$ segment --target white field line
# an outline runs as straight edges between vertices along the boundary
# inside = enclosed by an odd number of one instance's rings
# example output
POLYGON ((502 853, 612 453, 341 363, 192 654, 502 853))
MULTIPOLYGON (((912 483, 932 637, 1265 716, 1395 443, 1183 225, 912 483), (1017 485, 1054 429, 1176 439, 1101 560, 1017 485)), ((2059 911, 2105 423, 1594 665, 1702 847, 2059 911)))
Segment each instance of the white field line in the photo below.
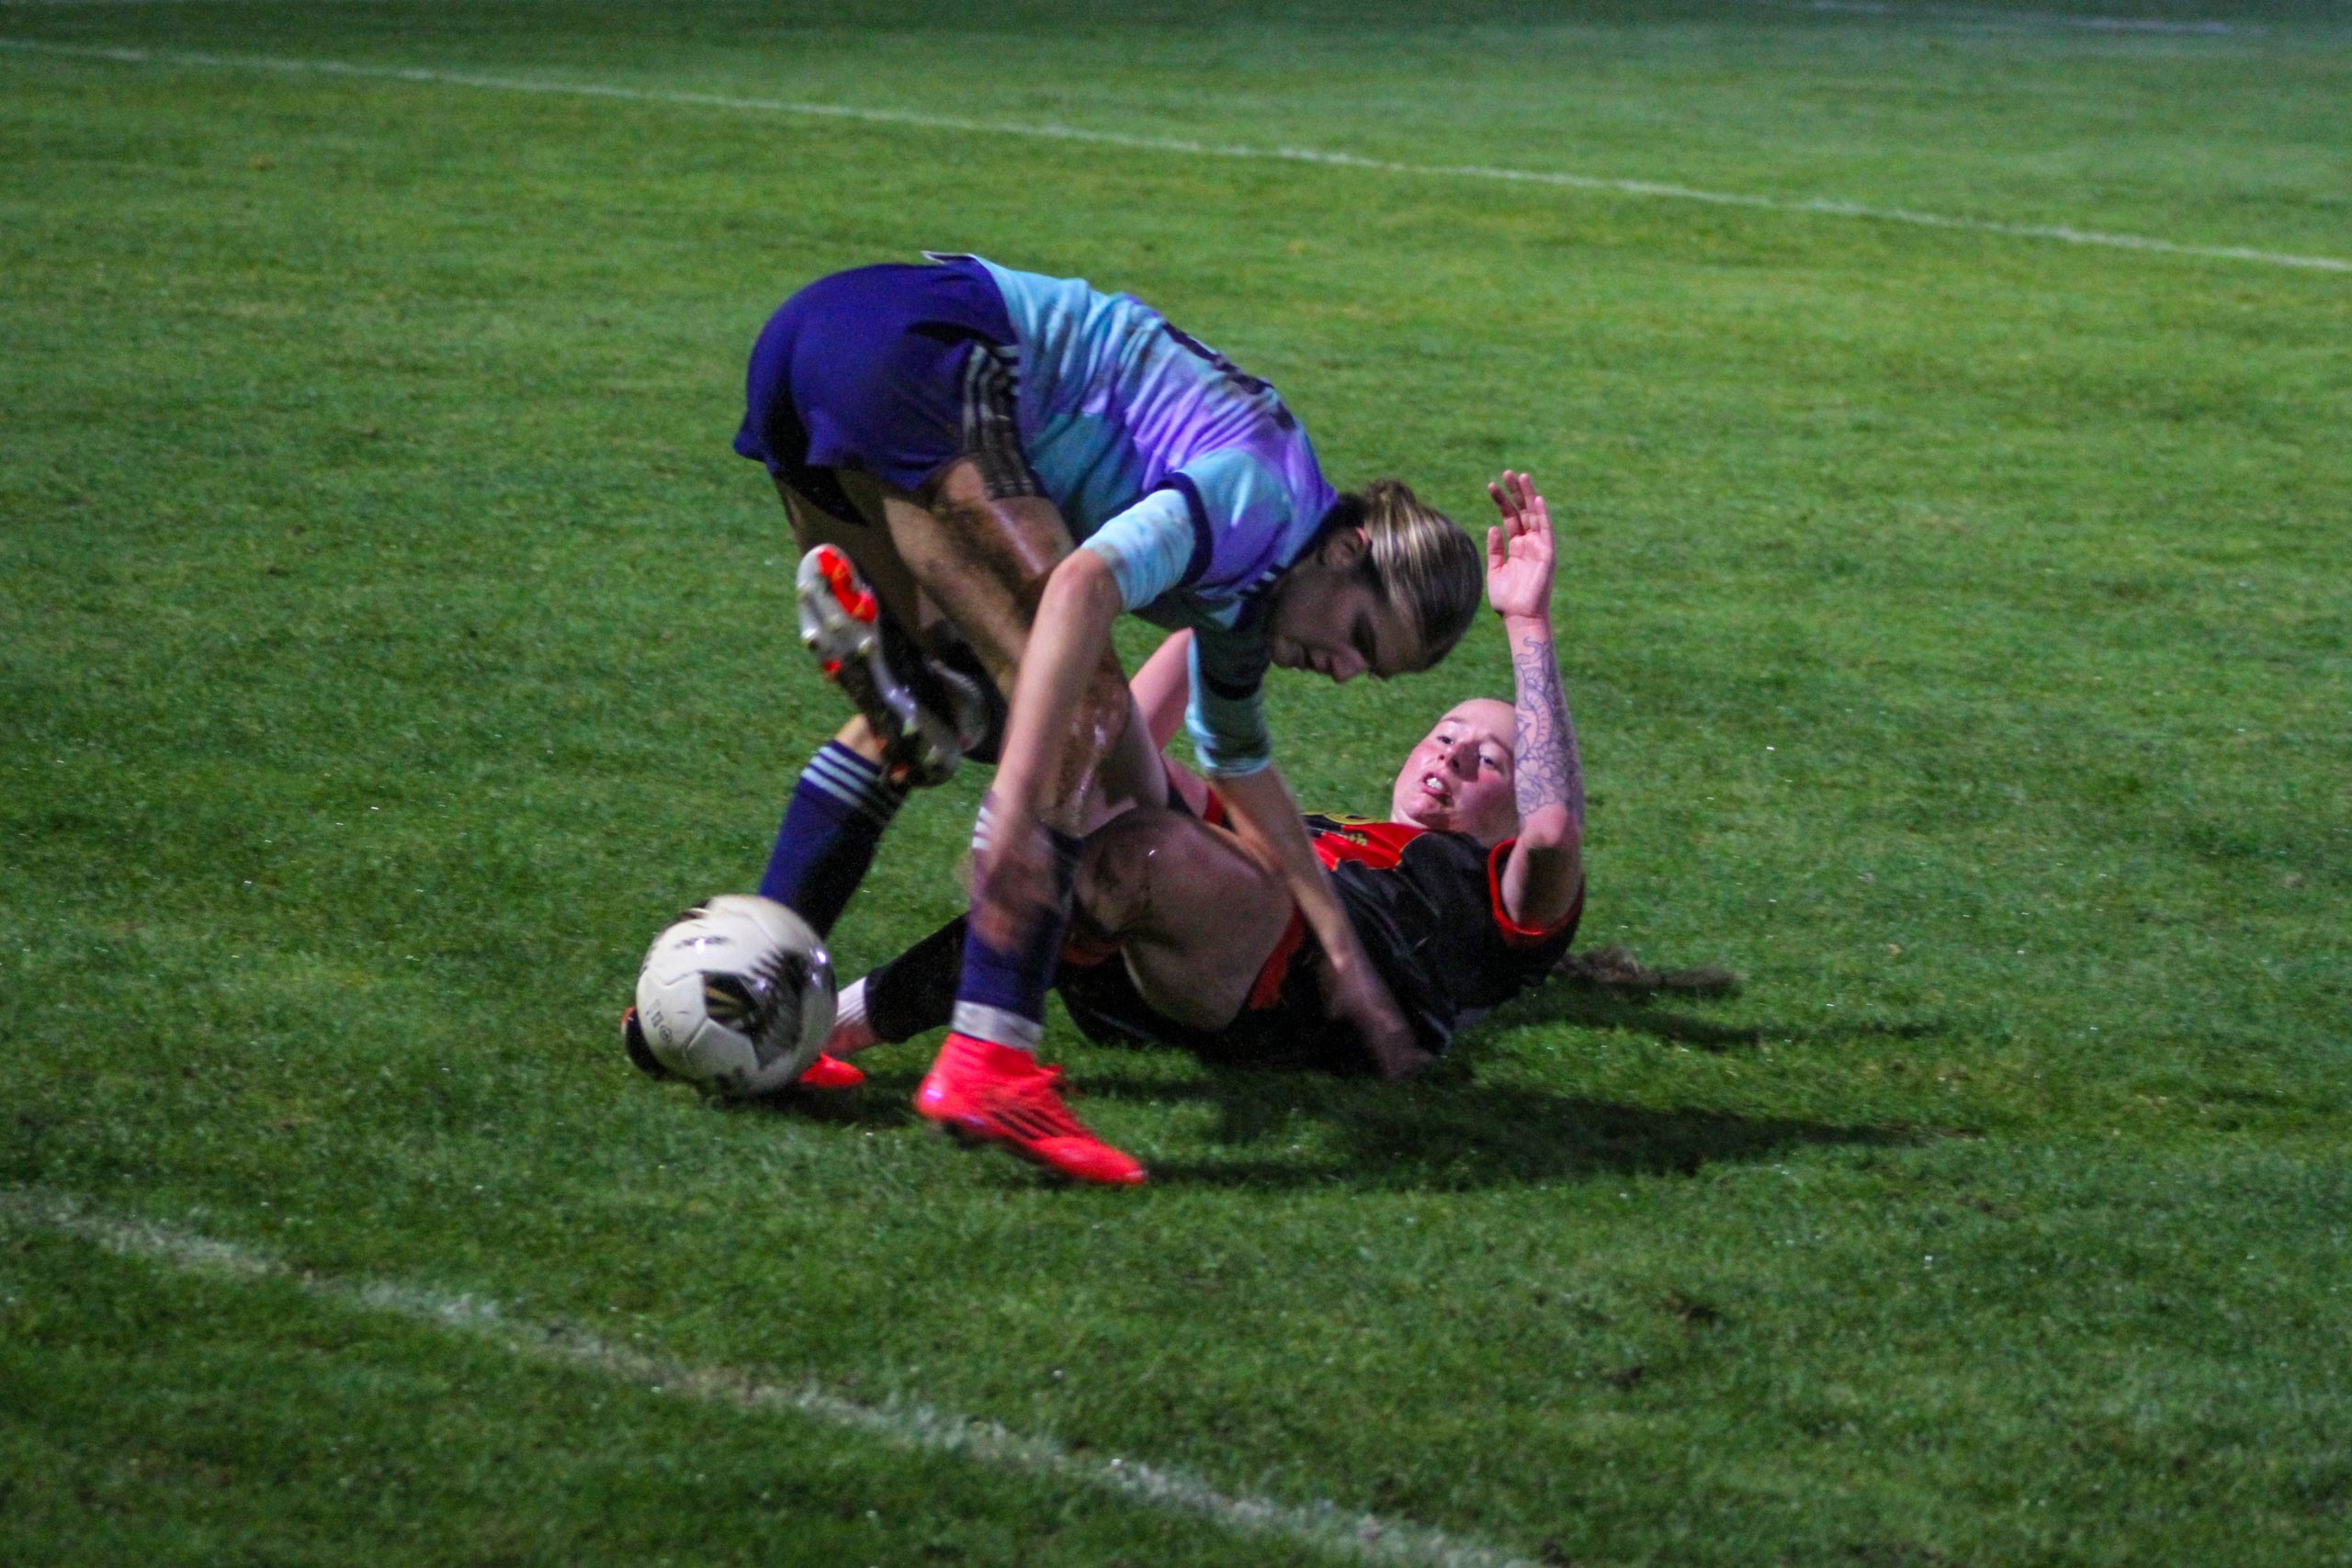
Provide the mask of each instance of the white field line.
MULTIPOLYGON (((283 4, 285 0, 0 0, 0 9, 82 9, 159 7, 168 6, 204 6, 283 4)), ((329 4, 352 5, 383 5, 386 0, 300 0, 305 9, 329 4)))
POLYGON ((1240 1534, 1277 1538, 1345 1561, 1405 1568, 1536 1568, 1493 1548, 1422 1527, 1344 1511, 1330 1504, 1305 1506, 1227 1493, 1182 1470, 1116 1457, 1080 1456, 1052 1441, 918 1404, 859 1403, 827 1392, 812 1382, 791 1385, 767 1382, 735 1370, 695 1365, 620 1344, 571 1325, 535 1323, 508 1315, 492 1301, 401 1281, 341 1279, 299 1270, 257 1251, 172 1226, 102 1213, 69 1195, 36 1189, 0 1187, 0 1229, 11 1224, 75 1236, 119 1256, 195 1275, 232 1280, 278 1280, 337 1305, 435 1326, 493 1345, 526 1360, 582 1370, 662 1393, 761 1413, 786 1413, 879 1439, 902 1449, 953 1454, 966 1460, 1106 1493, 1139 1506, 1201 1517, 1240 1534))
POLYGON ((1207 142, 1043 123, 982 120, 906 110, 488 74, 464 71, 355 64, 328 61, 65 45, 0 37, 0 51, 121 62, 395 81, 491 91, 593 98, 850 121, 973 134, 1041 139, 1185 156, 1287 162, 1404 175, 1514 183, 1792 214, 1827 216, 2178 256, 2352 274, 2352 260, 2175 242, 2128 234, 1944 215, 1826 198, 1792 198, 1704 190, 1668 183, 1487 165, 1409 164, 1322 149, 1207 142))
MULTIPOLYGON (((2227 36, 2266 31, 2260 24, 2195 18, 2165 18, 2010 10, 1930 4, 1910 4, 1898 0, 1741 0, 1745 4, 1771 9, 1871 17, 1889 20, 1944 22, 1983 26, 1998 29, 2042 28, 2113 33, 2206 36, 2227 36)), ((47 3, 74 3, 78 0, 43 0, 47 3)))
MULTIPOLYGON (((1739 4, 1767 8, 1866 16, 1898 20, 1917 19, 2009 27, 2039 27, 2111 32, 2220 36, 2265 31, 2261 24, 2211 19, 2136 17, 2107 15, 2012 11, 1996 8, 1903 3, 1899 0, 1736 0, 1739 4)), ((0 7, 52 9, 282 4, 284 0, 0 0, 0 7)), ((306 7, 325 4, 374 5, 385 0, 300 0, 306 7)))

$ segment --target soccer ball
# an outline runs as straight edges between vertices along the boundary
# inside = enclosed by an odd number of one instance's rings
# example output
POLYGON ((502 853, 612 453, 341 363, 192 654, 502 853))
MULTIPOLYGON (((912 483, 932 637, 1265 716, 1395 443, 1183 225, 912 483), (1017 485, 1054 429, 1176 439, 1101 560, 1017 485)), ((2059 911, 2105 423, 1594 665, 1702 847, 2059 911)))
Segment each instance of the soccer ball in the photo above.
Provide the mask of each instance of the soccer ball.
POLYGON ((650 949, 636 988, 637 1011, 647 1046, 662 1067, 710 1092, 730 1097, 757 1097, 789 1086, 810 1066, 832 1030, 836 1009, 835 983, 829 953, 818 933, 785 905, 762 897, 729 895, 710 898, 661 933, 650 949))

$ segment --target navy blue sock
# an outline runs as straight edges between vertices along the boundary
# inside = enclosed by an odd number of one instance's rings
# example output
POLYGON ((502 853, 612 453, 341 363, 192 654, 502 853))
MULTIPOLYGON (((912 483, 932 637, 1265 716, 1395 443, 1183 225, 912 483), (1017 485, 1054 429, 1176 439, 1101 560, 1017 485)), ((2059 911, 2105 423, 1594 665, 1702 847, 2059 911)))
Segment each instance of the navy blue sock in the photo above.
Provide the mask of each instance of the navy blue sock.
POLYGON ((880 764, 833 740, 819 750, 800 777, 780 827, 771 859, 760 884, 760 894, 790 907, 821 935, 830 931, 871 866, 883 834, 908 792, 887 779, 880 764))
MULTIPOLYGON (((1010 948, 999 949, 967 931, 964 942, 962 973, 951 1025, 956 1032, 1033 1052, 1043 1034, 1046 995, 1053 984, 1057 961, 1069 923, 1073 886, 1082 841, 1074 836, 1051 831, 1055 852, 1055 903, 1052 911, 1017 937, 1010 948)), ((989 828, 985 807, 978 836, 984 839, 989 828)))

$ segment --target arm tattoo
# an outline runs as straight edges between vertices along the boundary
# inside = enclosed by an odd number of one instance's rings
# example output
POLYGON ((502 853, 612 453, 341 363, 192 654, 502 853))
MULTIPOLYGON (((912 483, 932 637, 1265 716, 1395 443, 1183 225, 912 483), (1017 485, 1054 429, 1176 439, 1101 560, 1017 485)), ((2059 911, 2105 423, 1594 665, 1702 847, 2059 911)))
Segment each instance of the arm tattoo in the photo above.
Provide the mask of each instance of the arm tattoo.
POLYGON ((1577 734, 1565 694, 1551 638, 1531 636, 1513 638, 1512 656, 1517 689, 1515 710, 1515 790, 1521 819, 1548 806, 1564 803, 1580 835, 1585 822, 1585 786, 1577 734))

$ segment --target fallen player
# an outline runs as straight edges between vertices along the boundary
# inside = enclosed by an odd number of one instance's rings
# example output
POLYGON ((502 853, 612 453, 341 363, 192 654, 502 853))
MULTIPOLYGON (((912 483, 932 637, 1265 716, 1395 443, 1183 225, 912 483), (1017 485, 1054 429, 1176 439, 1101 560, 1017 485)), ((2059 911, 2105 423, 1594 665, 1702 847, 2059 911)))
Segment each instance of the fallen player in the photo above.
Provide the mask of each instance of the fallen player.
MULTIPOLYGON (((1492 492, 1504 519, 1488 536, 1487 601, 1505 624, 1517 686, 1513 703, 1475 698, 1449 710, 1413 750, 1394 781, 1387 821, 1308 814, 1303 820, 1356 937, 1405 1011, 1414 1037, 1408 1048, 1383 1053, 1323 1004, 1323 950, 1284 883, 1204 780, 1170 762, 1173 805, 1129 809, 1088 834, 1076 884, 1078 913, 1057 981, 1071 1017, 1090 1037, 1173 1044, 1221 1063, 1373 1071, 1398 1079, 1422 1070, 1471 1021, 1550 975, 1571 943, 1583 904, 1584 791, 1578 745, 1557 666, 1549 607, 1555 555, 1547 507, 1525 475, 1509 474, 1492 492)), ((838 1058, 946 1025, 952 1015, 965 929, 959 919, 846 989, 829 1052, 838 1058)), ((1181 704, 1185 634, 1177 634, 1139 671, 1131 689, 1157 742, 1166 743, 1181 704)))

